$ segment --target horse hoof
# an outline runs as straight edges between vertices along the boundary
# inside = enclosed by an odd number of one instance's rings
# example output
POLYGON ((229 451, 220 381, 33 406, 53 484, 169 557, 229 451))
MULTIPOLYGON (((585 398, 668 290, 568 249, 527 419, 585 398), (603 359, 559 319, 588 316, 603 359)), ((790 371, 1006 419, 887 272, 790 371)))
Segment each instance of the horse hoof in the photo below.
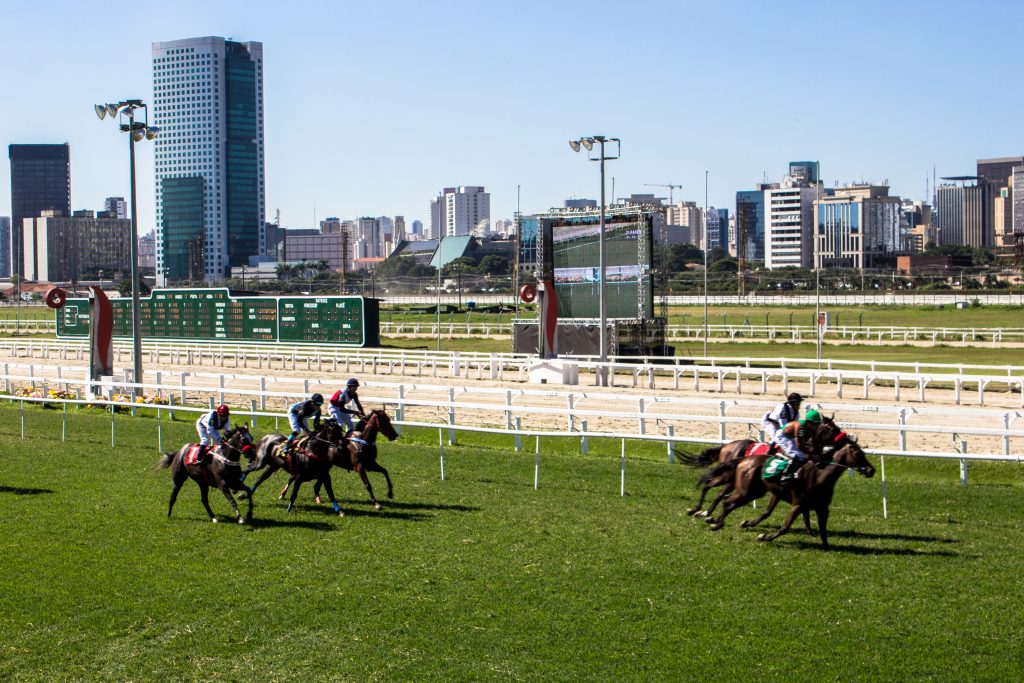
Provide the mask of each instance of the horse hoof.
POLYGON ((320 496, 316 496, 315 499, 315 503, 317 504, 321 504, 321 500, 320 496))
POLYGON ((246 524, 246 520, 244 518, 240 517, 237 519, 238 524, 242 525, 246 524))
POLYGON ((378 512, 379 511, 383 509, 383 507, 381 504, 377 503, 375 503, 375 508, 378 512))
POLYGON ((345 515, 344 511, 340 509, 337 511, 337 515, 340 517, 344 517, 345 515))
POLYGON ((722 524, 712 523, 708 528, 713 531, 716 531, 721 529, 722 528, 722 524))
POLYGON ((695 514, 696 516, 701 517, 707 518, 709 516, 709 512, 706 510, 700 510, 702 511, 697 511, 695 514))
POLYGON ((210 521, 215 524, 218 523, 218 519, 216 517, 212 517, 210 521))
POLYGON ((757 536, 756 540, 759 541, 765 541, 766 539, 766 533, 762 533, 757 536))
POLYGON ((690 508, 686 510, 686 513, 690 516, 695 516, 698 511, 699 513, 699 508, 690 508))
POLYGON ((745 520, 740 524, 741 528, 748 528, 752 526, 753 526, 750 521, 751 520, 745 520))
POLYGON ((388 492, 387 497, 389 499, 393 499, 394 497, 393 493, 392 492, 388 492))

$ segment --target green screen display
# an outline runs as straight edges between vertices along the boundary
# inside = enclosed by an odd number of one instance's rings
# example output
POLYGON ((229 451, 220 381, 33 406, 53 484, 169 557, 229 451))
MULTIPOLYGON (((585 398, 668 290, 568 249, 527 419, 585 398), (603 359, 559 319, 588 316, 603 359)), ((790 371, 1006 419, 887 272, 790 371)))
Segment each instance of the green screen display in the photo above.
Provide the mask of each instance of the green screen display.
MULTIPOLYGON (((226 289, 175 289, 154 291, 149 297, 140 299, 140 331, 143 339, 167 339, 209 341, 301 342, 340 344, 360 347, 379 345, 378 301, 357 296, 303 297, 232 297, 226 289)), ((89 332, 89 307, 87 299, 68 299, 64 308, 56 312, 58 338, 85 337, 89 332)), ((131 338, 131 300, 127 298, 111 299, 113 311, 113 333, 116 338, 131 338)))

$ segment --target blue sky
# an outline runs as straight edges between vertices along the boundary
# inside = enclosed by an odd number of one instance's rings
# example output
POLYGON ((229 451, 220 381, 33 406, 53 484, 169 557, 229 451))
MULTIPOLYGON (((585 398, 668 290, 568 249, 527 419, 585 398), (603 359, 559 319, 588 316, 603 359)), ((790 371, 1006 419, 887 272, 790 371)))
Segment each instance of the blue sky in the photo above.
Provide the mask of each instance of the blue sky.
MULTIPOLYGON (((279 208, 285 226, 311 227, 315 216, 403 215, 428 222, 428 201, 445 185, 484 185, 492 194, 492 218, 512 217, 520 184, 523 212, 542 211, 568 197, 597 197, 598 167, 568 149, 567 139, 599 133, 622 138, 622 159, 608 164, 617 194, 657 191, 644 183, 681 183, 674 197, 704 202, 704 171, 709 171, 709 203, 733 209, 735 191, 784 174, 788 160, 819 160, 826 183, 887 179, 900 196, 924 198, 926 176, 973 173, 976 159, 1023 154, 1019 32, 1024 23, 1024 2, 899 2, 487 2, 196 2, 163 3, 165 12, 139 2, 130 11, 113 4, 0 0, 5 31, 0 46, 0 89, 8 98, 0 123, 0 143, 71 142, 73 208, 101 208, 104 196, 128 195, 127 143, 109 122, 95 119, 92 103, 137 97, 152 101, 151 42, 207 35, 262 41, 265 56, 267 219, 279 208)), ((154 200, 151 145, 139 146, 139 230, 152 229, 154 200)), ((0 164, 0 215, 10 215, 9 163, 0 164)))

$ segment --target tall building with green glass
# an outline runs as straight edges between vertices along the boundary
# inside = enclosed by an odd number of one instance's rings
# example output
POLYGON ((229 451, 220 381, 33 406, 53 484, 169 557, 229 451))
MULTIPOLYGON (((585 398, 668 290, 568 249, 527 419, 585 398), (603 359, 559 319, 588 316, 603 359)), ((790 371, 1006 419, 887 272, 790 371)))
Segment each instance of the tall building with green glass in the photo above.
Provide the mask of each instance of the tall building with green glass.
POLYGON ((264 252, 265 197, 263 87, 263 60, 261 42, 237 42, 218 37, 201 37, 152 44, 154 91, 152 121, 162 132, 155 142, 156 216, 156 273, 158 285, 187 281, 215 282, 226 277, 232 266, 247 265, 250 257, 264 252))

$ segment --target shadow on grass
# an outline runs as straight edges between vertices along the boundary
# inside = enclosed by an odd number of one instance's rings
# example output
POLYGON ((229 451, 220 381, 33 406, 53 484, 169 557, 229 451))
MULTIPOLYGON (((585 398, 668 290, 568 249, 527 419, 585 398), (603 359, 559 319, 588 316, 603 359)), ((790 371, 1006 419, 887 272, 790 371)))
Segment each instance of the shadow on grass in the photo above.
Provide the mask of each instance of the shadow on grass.
POLYGON ((15 495, 28 495, 51 494, 55 492, 53 490, 40 488, 26 488, 20 487, 0 486, 0 494, 5 493, 9 493, 15 495))
POLYGON ((960 542, 958 540, 933 536, 923 536, 898 534, 872 533, 846 530, 842 531, 835 531, 829 530, 829 538, 835 538, 889 540, 914 542, 951 544, 960 542))
MULTIPOLYGON (((932 557, 963 557, 960 553, 943 550, 928 551, 909 548, 884 548, 843 544, 830 544, 827 552, 836 553, 847 553, 853 555, 876 556, 909 556, 932 557)), ((796 550, 823 550, 820 541, 816 539, 809 539, 805 537, 794 542, 780 544, 780 547, 785 547, 796 550)), ((834 536, 830 531, 829 537, 834 536)))
POLYGON ((255 529, 278 528, 297 528, 308 529, 316 531, 333 531, 337 528, 328 522, 296 518, 284 520, 256 517, 248 524, 255 529))
MULTIPOLYGON (((411 512, 390 511, 386 504, 383 511, 372 510, 372 504, 368 503, 364 506, 370 509, 361 509, 357 507, 362 503, 338 500, 345 517, 379 517, 393 520, 416 521, 424 521, 432 516, 423 513, 411 512)), ((297 503, 296 503, 290 515, 325 515, 335 519, 339 516, 333 511, 329 503, 320 504, 310 503, 297 503)))
MULTIPOLYGON (((447 511, 458 512, 476 512, 482 508, 472 506, 460 505, 430 504, 426 503, 404 502, 389 500, 382 500, 381 503, 384 507, 386 512, 389 509, 416 510, 447 511)), ((361 501, 351 501, 347 503, 348 506, 359 505, 367 507, 372 507, 373 503, 368 500, 361 501)))

